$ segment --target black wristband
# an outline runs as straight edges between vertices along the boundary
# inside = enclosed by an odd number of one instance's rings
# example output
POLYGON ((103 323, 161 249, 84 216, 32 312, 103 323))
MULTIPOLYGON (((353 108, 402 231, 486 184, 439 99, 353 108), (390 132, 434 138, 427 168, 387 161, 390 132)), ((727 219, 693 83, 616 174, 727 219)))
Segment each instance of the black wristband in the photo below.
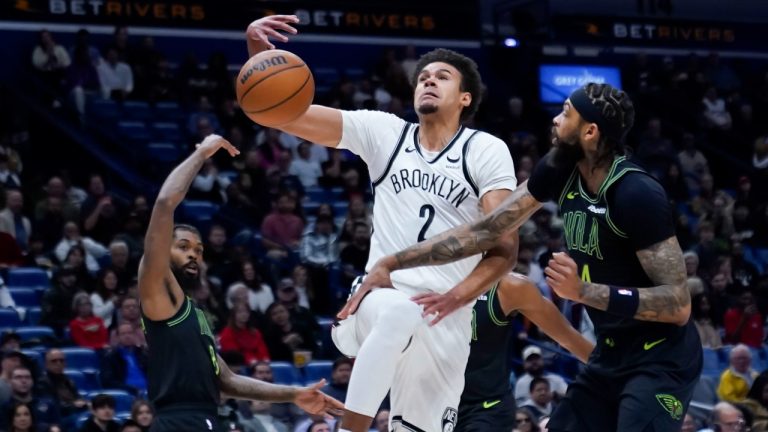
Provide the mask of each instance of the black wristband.
POLYGON ((612 286, 609 285, 610 293, 608 306, 606 310, 608 312, 616 315, 633 318, 636 315, 639 304, 639 295, 636 288, 624 288, 612 286))

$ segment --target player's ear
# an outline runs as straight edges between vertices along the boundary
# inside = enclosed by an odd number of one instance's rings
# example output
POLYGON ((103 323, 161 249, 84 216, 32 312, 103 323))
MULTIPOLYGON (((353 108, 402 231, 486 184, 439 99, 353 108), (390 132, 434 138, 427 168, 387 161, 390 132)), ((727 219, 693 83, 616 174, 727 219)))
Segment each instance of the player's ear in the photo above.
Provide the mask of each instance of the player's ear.
POLYGON ((472 96, 471 93, 467 92, 462 92, 460 98, 460 102, 463 107, 467 107, 471 104, 472 100, 472 96))

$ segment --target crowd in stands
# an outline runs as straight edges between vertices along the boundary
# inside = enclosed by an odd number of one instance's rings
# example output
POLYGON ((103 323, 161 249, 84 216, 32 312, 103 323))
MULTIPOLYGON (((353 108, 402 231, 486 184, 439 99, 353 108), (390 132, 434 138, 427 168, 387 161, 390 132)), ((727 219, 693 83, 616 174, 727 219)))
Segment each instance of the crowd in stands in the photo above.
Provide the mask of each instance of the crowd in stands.
MULTIPOLYGON (((109 44, 95 48, 87 31, 80 30, 72 47, 58 45, 55 34, 43 30, 31 54, 31 67, 52 92, 44 101, 54 110, 72 110, 81 125, 99 114, 88 110, 91 100, 175 102, 184 110, 178 142, 185 156, 202 137, 220 132, 243 152, 236 160, 216 157, 208 161, 193 182, 188 199, 216 204, 219 216, 200 224, 205 246, 201 283, 191 294, 219 337, 221 353, 231 366, 264 381, 273 381, 272 364, 336 358, 324 317, 334 314, 344 297, 338 290, 363 273, 370 243, 372 198, 367 190, 368 174, 362 162, 347 152, 321 147, 275 130, 256 126, 243 115, 233 98, 233 74, 224 55, 214 54, 203 68, 191 53, 175 68, 147 35, 139 41, 119 26, 109 44)), ((0 278, 0 306, 17 311, 20 322, 51 327, 52 337, 24 341, 11 329, 3 335, 0 385, 0 429, 36 430, 148 430, 153 408, 144 401, 146 385, 146 344, 140 322, 136 275, 153 198, 138 190, 129 196, 113 191, 107 172, 93 172, 83 184, 72 180, 71 169, 47 173, 44 184, 32 184, 20 154, 28 154, 30 124, 0 122, 0 274, 6 278, 14 268, 33 267, 47 271, 51 283, 41 294, 39 306, 20 304, 0 278), (98 354, 100 388, 120 390, 134 400, 132 409, 124 409, 117 395, 85 393, 66 372, 65 346, 87 347, 98 354), (39 362, 18 350, 39 347, 39 362), (40 314, 38 322, 30 317, 37 306, 40 314)), ((678 239, 683 247, 695 321, 704 345, 718 358, 700 392, 715 409, 712 417, 693 410, 683 426, 685 431, 736 424, 750 425, 753 431, 768 431, 768 377, 765 339, 768 287, 768 129, 768 74, 712 55, 705 59, 692 55, 684 60, 639 55, 623 68, 625 88, 636 102, 638 117, 629 141, 628 156, 662 182, 675 209, 678 239)), ((409 80, 417 55, 411 46, 402 55, 390 48, 358 78, 344 75, 318 95, 319 102, 343 109, 380 109, 414 121, 409 80)), ((523 364, 510 388, 518 402, 518 432, 545 430, 546 418, 567 386, 567 380, 544 370, 549 357, 530 340, 546 345, 546 337, 524 319, 517 318, 515 352, 510 360, 523 364)), ((514 158, 518 181, 524 181, 549 145, 549 112, 535 101, 511 95, 502 102, 488 97, 472 124, 505 139, 514 158)), ((546 206, 521 228, 518 272, 528 275, 586 337, 594 337, 590 321, 581 307, 560 301, 544 282, 543 269, 552 253, 564 249, 562 223, 552 206, 546 206)), ((220 410, 229 431, 331 431, 333 422, 307 416, 288 404, 225 401, 220 410)), ((343 401, 353 362, 343 359, 335 361, 326 391, 343 401)), ((384 432, 388 413, 383 409, 372 427, 384 432)))

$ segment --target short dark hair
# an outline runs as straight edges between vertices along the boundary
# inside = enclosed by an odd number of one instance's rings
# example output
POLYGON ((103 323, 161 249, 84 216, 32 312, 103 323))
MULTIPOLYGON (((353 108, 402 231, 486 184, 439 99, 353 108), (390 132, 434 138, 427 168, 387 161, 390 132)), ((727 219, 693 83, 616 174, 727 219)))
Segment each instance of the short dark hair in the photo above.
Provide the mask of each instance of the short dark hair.
POLYGON ((99 394, 93 398, 91 402, 92 408, 95 410, 107 406, 113 409, 116 407, 116 403, 115 399, 112 395, 106 394, 99 394))
POLYGON ((352 359, 345 357, 338 357, 333 363, 332 370, 334 371, 339 367, 343 365, 348 365, 351 367, 353 366, 353 362, 352 359))
POLYGON ((588 83, 584 89, 592 104, 600 110, 603 121, 611 125, 612 129, 621 131, 617 137, 601 131, 600 137, 597 148, 597 165, 612 159, 616 156, 623 155, 624 151, 623 141, 627 134, 634 124, 635 116, 635 110, 629 95, 625 92, 608 84, 588 83))
POLYGON ((173 230, 174 239, 176 236, 176 232, 179 231, 186 231, 191 232, 197 236, 198 238, 202 239, 202 237, 198 229, 195 227, 191 225, 187 224, 175 224, 173 230))
POLYGON ((530 385, 529 386, 529 392, 533 392, 534 389, 536 385, 542 383, 546 384, 549 388, 551 388, 551 384, 550 383, 546 378, 540 377, 534 377, 531 381, 530 385))
POLYGON ((418 77, 423 69, 429 64, 437 62, 441 62, 446 63, 456 68, 462 75, 460 90, 471 94, 472 98, 470 105, 463 109, 460 118, 461 121, 465 121, 475 114, 482 98, 482 82, 477 64, 471 59, 457 52, 448 49, 438 48, 421 56, 417 64, 411 79, 411 84, 415 88, 418 82, 418 77))
POLYGON ((359 228, 363 228, 369 231, 370 229, 369 225, 367 223, 358 221, 353 223, 353 231, 358 229, 359 228))

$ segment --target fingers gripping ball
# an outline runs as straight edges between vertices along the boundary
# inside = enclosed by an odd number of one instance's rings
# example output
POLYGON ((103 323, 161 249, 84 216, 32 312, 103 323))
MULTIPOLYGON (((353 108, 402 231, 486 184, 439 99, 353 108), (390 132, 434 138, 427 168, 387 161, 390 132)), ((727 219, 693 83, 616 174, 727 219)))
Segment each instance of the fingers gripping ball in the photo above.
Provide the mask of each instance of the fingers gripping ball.
POLYGON ((306 111, 312 102, 314 94, 314 81, 310 70, 303 60, 291 52, 280 50, 266 50, 252 57, 242 67, 237 79, 236 90, 238 101, 245 114, 253 121, 264 126, 273 127, 286 124, 294 120, 306 111))

